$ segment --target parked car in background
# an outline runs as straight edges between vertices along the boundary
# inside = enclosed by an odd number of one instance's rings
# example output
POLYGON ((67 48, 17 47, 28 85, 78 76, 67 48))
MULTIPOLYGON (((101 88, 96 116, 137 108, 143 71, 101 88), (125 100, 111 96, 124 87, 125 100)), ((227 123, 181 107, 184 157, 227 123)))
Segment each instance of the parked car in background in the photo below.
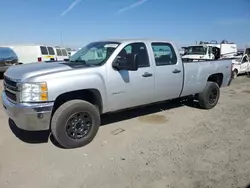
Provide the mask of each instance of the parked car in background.
POLYGON ((242 56, 238 56, 241 58, 234 58, 236 59, 232 60, 233 66, 232 65, 233 77, 235 78, 240 74, 244 74, 248 73, 249 75, 250 71, 250 45, 247 45, 242 56))
POLYGON ((197 61, 200 60, 212 60, 225 59, 234 58, 237 54, 237 45, 234 43, 230 43, 224 40, 220 43, 219 43, 216 41, 206 42, 200 41, 200 44, 196 45, 188 46, 185 53, 182 57, 184 59, 192 61, 193 60, 197 61))
POLYGON ((10 48, 6 47, 0 47, 0 71, 1 73, 6 71, 10 66, 14 66, 12 65, 18 64, 18 58, 14 51, 10 48))
POLYGON ((69 58, 69 54, 65 48, 55 47, 54 48, 56 55, 56 61, 61 61, 70 59, 69 58))
POLYGON ((250 44, 247 44, 244 51, 244 54, 247 54, 250 59, 250 44))
POLYGON ((53 47, 44 45, 12 45, 8 46, 5 46, 10 48, 14 51, 18 58, 19 64, 24 64, 36 62, 44 62, 55 61, 56 59, 56 57, 55 52, 53 47))
POLYGON ((4 75, 4 90, 2 94, 2 103, 5 110, 8 115, 16 124, 19 128, 30 131, 45 130, 50 130, 58 142, 66 148, 74 148, 83 146, 91 142, 97 134, 101 121, 101 114, 109 113, 139 106, 146 105, 172 99, 190 96, 199 102, 201 108, 206 109, 211 109, 217 105, 220 95, 220 87, 224 87, 230 84, 232 71, 232 60, 193 62, 183 62, 176 46, 172 43, 168 41, 156 40, 142 40, 138 39, 130 40, 121 39, 112 41, 98 41, 88 44, 72 56, 68 62, 31 64, 26 66, 14 66, 8 69, 4 75))

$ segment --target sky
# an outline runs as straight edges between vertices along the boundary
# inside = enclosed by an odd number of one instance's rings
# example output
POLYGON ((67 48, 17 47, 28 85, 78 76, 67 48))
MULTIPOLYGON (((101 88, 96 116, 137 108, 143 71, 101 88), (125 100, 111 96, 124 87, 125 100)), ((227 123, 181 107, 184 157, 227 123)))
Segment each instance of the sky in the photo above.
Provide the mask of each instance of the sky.
POLYGON ((239 47, 244 47, 245 43, 250 43, 250 0, 146 0, 0 0, 0 44, 38 44, 61 45, 76 48, 81 47, 92 41, 114 38, 151 38, 169 40, 174 42, 180 46, 191 45, 198 41, 207 41, 216 40, 219 42, 224 39, 237 43, 239 47))

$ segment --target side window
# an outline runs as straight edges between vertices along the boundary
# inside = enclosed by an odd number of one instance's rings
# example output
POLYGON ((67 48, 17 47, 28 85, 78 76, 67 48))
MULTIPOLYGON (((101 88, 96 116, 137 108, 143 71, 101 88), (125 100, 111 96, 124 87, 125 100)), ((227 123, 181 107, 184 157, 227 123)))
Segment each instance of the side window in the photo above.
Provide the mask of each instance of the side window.
POLYGON ((173 47, 170 43, 152 43, 152 49, 154 54, 156 66, 173 65, 177 63, 177 57, 175 51, 173 47))
POLYGON ((52 47, 48 47, 49 56, 50 55, 55 55, 54 49, 52 47))
POLYGON ((62 56, 62 52, 61 49, 56 49, 57 56, 62 56))
POLYGON ((46 47, 44 46, 40 46, 42 56, 43 55, 48 55, 48 51, 46 47))
POLYGON ((126 59, 127 54, 131 54, 131 53, 139 55, 138 56, 138 66, 139 68, 148 67, 150 66, 148 54, 146 46, 144 43, 132 43, 124 47, 118 55, 119 58, 126 59))

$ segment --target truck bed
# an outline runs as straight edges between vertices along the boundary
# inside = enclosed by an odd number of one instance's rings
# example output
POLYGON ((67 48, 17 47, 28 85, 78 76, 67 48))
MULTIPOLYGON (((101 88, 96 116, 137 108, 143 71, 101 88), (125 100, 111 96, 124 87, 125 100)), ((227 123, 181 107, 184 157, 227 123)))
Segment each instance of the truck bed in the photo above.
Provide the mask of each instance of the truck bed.
POLYGON ((210 75, 214 75, 216 74, 220 76, 222 76, 222 82, 219 87, 223 87, 227 86, 231 78, 231 71, 232 60, 217 60, 215 61, 205 61, 183 62, 184 72, 184 78, 183 89, 181 95, 181 96, 185 96, 190 95, 194 93, 198 93, 202 92, 210 75))

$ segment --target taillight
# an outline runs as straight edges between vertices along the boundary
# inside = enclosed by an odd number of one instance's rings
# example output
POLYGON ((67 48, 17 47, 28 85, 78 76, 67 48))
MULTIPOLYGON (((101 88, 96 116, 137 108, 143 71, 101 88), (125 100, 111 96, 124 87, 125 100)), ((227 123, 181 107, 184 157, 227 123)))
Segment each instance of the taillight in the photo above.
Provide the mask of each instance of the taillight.
POLYGON ((42 60, 42 58, 40 57, 38 57, 38 62, 41 62, 42 60))

